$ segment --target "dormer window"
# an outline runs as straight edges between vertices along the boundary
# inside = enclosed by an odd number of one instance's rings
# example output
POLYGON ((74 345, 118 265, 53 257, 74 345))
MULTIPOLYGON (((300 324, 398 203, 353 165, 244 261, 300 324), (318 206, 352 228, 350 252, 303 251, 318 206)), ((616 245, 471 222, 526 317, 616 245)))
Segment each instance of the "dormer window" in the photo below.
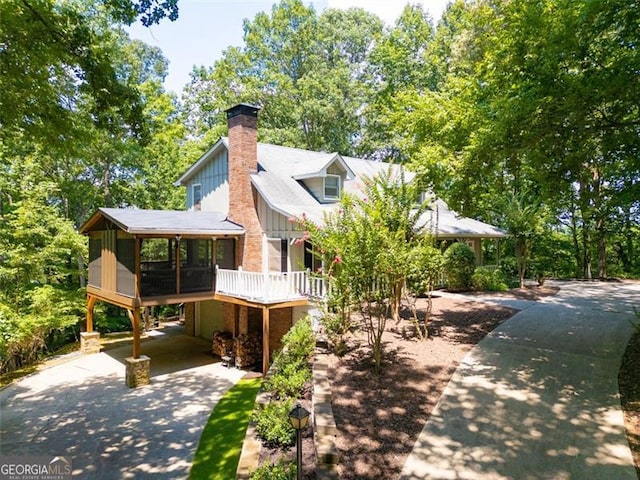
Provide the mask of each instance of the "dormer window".
POLYGON ((324 178, 324 199, 335 199, 337 200, 340 196, 340 191, 341 177, 338 175, 327 174, 324 178))

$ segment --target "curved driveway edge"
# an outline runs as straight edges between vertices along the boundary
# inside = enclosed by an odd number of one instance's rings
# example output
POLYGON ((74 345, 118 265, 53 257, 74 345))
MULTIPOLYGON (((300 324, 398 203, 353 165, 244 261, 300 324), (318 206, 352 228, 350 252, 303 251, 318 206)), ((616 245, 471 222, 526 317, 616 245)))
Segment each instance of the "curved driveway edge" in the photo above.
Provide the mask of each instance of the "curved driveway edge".
POLYGON ((127 346, 99 354, 80 356, 71 361, 48 368, 23 379, 0 392, 0 455, 30 455, 63 456, 72 460, 73 478, 108 479, 144 478, 165 479, 187 478, 193 457, 203 428, 215 404, 246 372, 224 368, 206 352, 211 348, 208 341, 184 335, 172 335, 143 343, 141 352, 151 357, 151 385, 129 390, 125 385, 123 358, 131 355, 131 347, 127 346))
MULTIPOLYGON (((603 479, 638 479, 625 433, 624 421, 619 399, 617 377, 622 355, 632 333, 633 306, 640 306, 640 283, 556 282, 561 289, 557 295, 531 304, 492 332, 469 353, 456 371, 418 439, 401 473, 402 480, 433 479, 603 479)), ((502 302, 498 297, 490 301, 502 302)))

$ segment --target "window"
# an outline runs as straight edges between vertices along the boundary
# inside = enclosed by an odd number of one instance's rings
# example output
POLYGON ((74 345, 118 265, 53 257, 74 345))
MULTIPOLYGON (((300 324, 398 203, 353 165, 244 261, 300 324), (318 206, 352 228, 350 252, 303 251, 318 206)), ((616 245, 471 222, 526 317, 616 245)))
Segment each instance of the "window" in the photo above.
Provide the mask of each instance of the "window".
POLYGON ((268 239, 268 270, 272 272, 288 272, 288 241, 285 239, 268 239))
POLYGON ((318 256, 313 253, 313 247, 310 242, 304 241, 304 267, 312 272, 318 272, 322 265, 322 261, 318 256))
POLYGON ((324 197, 327 199, 338 199, 340 195, 340 175, 335 175, 327 174, 324 180, 324 197))
POLYGON ((194 184, 192 187, 192 193, 193 209, 197 211, 201 211, 201 202, 202 198, 201 189, 201 184, 194 184))
POLYGON ((96 236, 92 235, 89 239, 89 257, 88 284, 97 287, 101 288, 101 264, 102 244, 101 237, 97 235, 96 236))

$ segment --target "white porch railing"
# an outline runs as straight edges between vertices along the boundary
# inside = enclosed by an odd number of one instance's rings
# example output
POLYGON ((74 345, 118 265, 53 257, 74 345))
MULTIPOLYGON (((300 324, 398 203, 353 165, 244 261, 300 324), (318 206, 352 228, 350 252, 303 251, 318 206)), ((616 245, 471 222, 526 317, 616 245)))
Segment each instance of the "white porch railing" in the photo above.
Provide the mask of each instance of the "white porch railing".
POLYGON ((271 303, 308 298, 323 298, 325 294, 325 284, 323 280, 316 277, 312 277, 308 271, 282 272, 250 272, 239 270, 216 269, 215 292, 222 294, 251 300, 255 300, 265 303, 271 303))

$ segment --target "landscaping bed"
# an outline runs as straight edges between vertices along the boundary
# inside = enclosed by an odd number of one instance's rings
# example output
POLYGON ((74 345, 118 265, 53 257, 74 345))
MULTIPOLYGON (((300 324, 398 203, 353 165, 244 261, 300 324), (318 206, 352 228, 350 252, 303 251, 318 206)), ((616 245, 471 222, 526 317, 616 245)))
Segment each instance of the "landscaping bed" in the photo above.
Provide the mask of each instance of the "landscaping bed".
POLYGON ((629 442, 634 459, 638 477, 640 480, 640 367, 640 331, 637 331, 628 344, 624 355, 622 361, 618 379, 619 383, 621 402, 624 411, 628 442, 629 442))
MULTIPOLYGON (((330 356, 330 365, 333 400, 333 410, 339 431, 337 442, 340 457, 339 472, 340 479, 397 479, 406 459, 454 371, 467 352, 489 332, 517 312, 513 309, 466 299, 462 300, 442 296, 433 299, 433 314, 429 327, 429 339, 423 342, 414 336, 414 327, 408 319, 397 323, 389 319, 384 337, 386 360, 381 376, 374 375, 364 336, 354 334, 348 337, 348 353, 342 357, 330 356)), ((558 289, 549 287, 534 287, 500 294, 525 299, 533 299, 555 294, 558 289)), ((424 309, 427 301, 421 298, 417 307, 424 309)))

